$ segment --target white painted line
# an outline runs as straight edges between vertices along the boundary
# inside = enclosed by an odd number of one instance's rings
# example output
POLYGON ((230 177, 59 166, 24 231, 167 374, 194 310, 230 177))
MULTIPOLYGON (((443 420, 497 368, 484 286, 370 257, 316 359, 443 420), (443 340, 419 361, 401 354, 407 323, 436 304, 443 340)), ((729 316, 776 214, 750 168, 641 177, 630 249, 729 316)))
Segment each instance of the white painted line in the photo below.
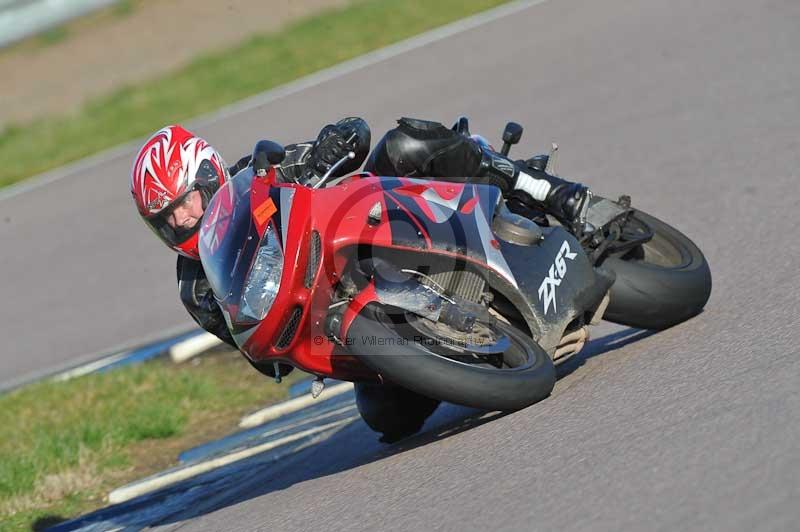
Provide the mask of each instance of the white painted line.
POLYGON ((117 354, 111 355, 56 375, 52 379, 53 381, 60 382, 83 376, 96 371, 112 364, 128 356, 131 352, 124 352, 117 354))
POLYGON ((222 438, 213 442, 214 446, 211 450, 204 453, 197 452, 202 446, 192 449, 197 458, 186 460, 181 460, 181 463, 191 464, 200 461, 204 461, 223 452, 229 452, 256 441, 262 441, 291 431, 303 426, 312 424, 356 410, 356 406, 353 402, 343 407, 327 412, 309 417, 301 417, 300 420, 290 424, 266 431, 257 435, 226 445, 224 442, 237 435, 236 433, 222 438))
POLYGON ((182 363, 202 353, 220 345, 223 343, 219 338, 210 333, 204 333, 175 344, 169 348, 169 356, 174 363, 182 363))
POLYGON ((349 382, 345 382, 324 389, 321 396, 315 399, 309 394, 274 405, 266 408, 244 417, 239 423, 239 427, 244 428, 251 428, 265 423, 274 420, 287 414, 293 413, 323 401, 328 400, 341 394, 349 392, 353 390, 353 384, 349 382))
POLYGON ((156 490, 233 463, 276 448, 286 444, 298 441, 323 432, 345 426, 360 417, 356 415, 331 423, 310 429, 259 445, 210 460, 175 470, 159 476, 116 489, 109 494, 109 504, 115 504, 124 502, 149 492, 156 490))
POLYGON ((7 381, 0 382, 0 394, 4 393, 33 382, 40 380, 58 376, 65 372, 70 372, 85 364, 93 364, 101 360, 110 360, 114 362, 112 358, 123 354, 127 354, 138 349, 179 336, 188 332, 186 325, 180 325, 161 331, 157 334, 148 335, 107 348, 82 355, 47 368, 38 369, 7 381))
POLYGON ((139 138, 126 143, 100 152, 94 155, 46 172, 0 189, 0 201, 10 199, 16 196, 52 183, 66 177, 81 173, 100 165, 104 164, 128 153, 132 154, 142 145, 143 139, 139 138))
MULTIPOLYGON (((143 360, 155 357, 173 349, 171 345, 168 349, 166 344, 173 341, 170 337, 163 340, 149 343, 134 349, 125 349, 89 362, 55 374, 50 379, 58 382, 65 381, 92 373, 129 358, 134 359, 143 355, 143 352, 149 352, 143 360)), ((187 339, 177 344, 188 343, 202 334, 187 339)))
POLYGON ((304 417, 297 421, 288 425, 282 426, 278 428, 269 430, 259 435, 259 438, 265 438, 273 436, 293 430, 301 426, 320 421, 324 419, 337 416, 356 409, 356 404, 349 404, 345 406, 331 411, 309 417, 304 417))
MULTIPOLYGON (((0 394, 4 393, 20 386, 39 380, 48 378, 52 381, 62 382, 96 372, 119 362, 128 363, 137 363, 154 358, 159 357, 167 352, 172 352, 172 347, 168 343, 174 341, 173 337, 149 343, 133 349, 116 350, 111 354, 71 367, 67 366, 68 369, 58 370, 54 373, 28 376, 19 379, 15 382, 5 383, 0 387, 0 394)), ((178 344, 188 343, 196 337, 191 337, 178 344)), ((194 349, 199 351, 199 343, 194 349)), ((190 353, 182 356, 194 356, 190 353)))
MULTIPOLYGON (((549 0, 519 0, 482 12, 388 46, 312 74, 281 86, 250 97, 206 115, 187 121, 187 128, 194 129, 208 126, 237 114, 244 113, 284 97, 291 95, 414 50, 492 22, 544 3, 549 0)), ((141 144, 144 137, 132 141, 89 157, 28 179, 0 190, 0 201, 6 200, 18 195, 110 161, 127 153, 135 151, 141 144)))

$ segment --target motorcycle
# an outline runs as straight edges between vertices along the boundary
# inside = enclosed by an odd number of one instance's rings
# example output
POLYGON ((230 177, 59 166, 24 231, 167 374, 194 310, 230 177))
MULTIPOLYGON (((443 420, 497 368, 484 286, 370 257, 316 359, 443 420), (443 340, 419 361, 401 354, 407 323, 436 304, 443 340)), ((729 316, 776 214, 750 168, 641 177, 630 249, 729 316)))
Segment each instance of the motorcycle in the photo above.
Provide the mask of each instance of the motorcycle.
MULTIPOLYGON (((274 165, 283 160, 283 147, 265 140, 256 146, 252 165, 231 178, 209 201, 198 236, 201 261, 237 346, 256 368, 278 380, 294 366, 317 377, 314 393, 320 393, 324 377, 364 383, 365 394, 392 395, 395 405, 377 411, 361 399, 358 406, 370 427, 388 433, 393 425, 384 419, 387 414, 411 420, 399 432, 413 432, 441 401, 496 411, 520 410, 549 396, 555 384, 555 366, 579 352, 589 339, 588 328, 602 319, 644 329, 665 329, 700 313, 711 292, 711 274, 703 254, 691 240, 663 221, 632 207, 628 196, 615 201, 594 195, 587 202, 579 224, 572 228, 540 215, 535 223, 493 186, 374 175, 367 172, 330 180, 341 159, 313 188, 277 180, 274 165)), ((522 128, 510 122, 503 134, 503 156, 520 140, 522 128)), ((555 153, 538 161, 552 174, 555 153)))

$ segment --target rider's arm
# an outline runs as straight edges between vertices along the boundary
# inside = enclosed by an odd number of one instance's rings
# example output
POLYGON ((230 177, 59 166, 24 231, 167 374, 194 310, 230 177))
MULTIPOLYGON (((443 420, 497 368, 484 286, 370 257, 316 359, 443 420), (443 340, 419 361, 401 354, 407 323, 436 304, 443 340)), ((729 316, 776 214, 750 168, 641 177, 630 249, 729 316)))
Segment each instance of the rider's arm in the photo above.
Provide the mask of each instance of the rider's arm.
POLYGON ((356 170, 365 159, 369 151, 371 139, 370 129, 363 119, 356 117, 349 117, 339 121, 335 124, 329 124, 322 129, 316 140, 287 146, 285 159, 278 167, 280 178, 306 185, 314 185, 330 169, 332 165, 344 157, 351 151, 355 153, 355 158, 338 167, 333 177, 343 176, 356 170))
POLYGON ((177 263, 177 275, 181 300, 191 316, 202 328, 216 336, 228 344, 238 349, 227 326, 222 312, 213 296, 213 292, 208 282, 200 261, 179 256, 177 263))
MULTIPOLYGON (((344 157, 352 150, 356 157, 339 167, 334 174, 335 178, 355 171, 365 159, 369 151, 371 140, 370 129, 364 120, 357 117, 349 117, 339 121, 335 124, 329 124, 322 129, 316 140, 292 144, 285 146, 285 157, 281 163, 275 166, 278 180, 282 182, 293 182, 305 185, 314 185, 325 174, 332 165, 344 157)), ((241 158, 236 164, 229 168, 230 175, 234 175, 250 164, 251 156, 247 155, 241 158)))

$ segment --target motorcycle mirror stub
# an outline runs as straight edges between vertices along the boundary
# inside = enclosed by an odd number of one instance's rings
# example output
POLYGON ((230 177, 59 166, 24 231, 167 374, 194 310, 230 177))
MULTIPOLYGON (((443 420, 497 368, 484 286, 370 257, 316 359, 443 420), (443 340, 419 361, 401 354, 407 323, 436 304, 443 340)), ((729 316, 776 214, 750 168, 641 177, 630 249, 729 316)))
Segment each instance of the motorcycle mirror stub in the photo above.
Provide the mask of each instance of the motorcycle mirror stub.
POLYGON ((507 156, 512 145, 519 143, 523 132, 523 128, 520 124, 513 122, 508 122, 505 127, 502 137, 504 143, 501 154, 507 156))
POLYGON ((517 144, 520 140, 523 132, 523 128, 520 124, 513 122, 508 122, 505 127, 503 134, 503 141, 512 145, 517 144))
POLYGON ((267 140, 261 140, 255 146, 253 152, 253 167, 255 175, 259 177, 264 177, 271 166, 280 163, 285 157, 285 149, 279 144, 275 142, 267 140))
POLYGON ((451 129, 457 133, 462 135, 466 137, 470 137, 469 122, 467 116, 460 116, 454 124, 451 129))

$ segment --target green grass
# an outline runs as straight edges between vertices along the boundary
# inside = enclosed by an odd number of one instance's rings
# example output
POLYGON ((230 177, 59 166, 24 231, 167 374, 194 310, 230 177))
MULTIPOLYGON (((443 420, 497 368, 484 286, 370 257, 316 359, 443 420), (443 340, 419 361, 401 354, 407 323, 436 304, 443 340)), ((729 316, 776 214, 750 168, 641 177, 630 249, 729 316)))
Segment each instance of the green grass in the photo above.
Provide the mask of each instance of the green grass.
POLYGON ((69 36, 69 30, 64 26, 56 26, 41 33, 38 37, 39 42, 44 46, 50 46, 63 41, 69 36))
POLYGON ((30 529, 36 520, 48 516, 70 517, 98 506, 108 490, 131 479, 141 477, 174 463, 180 450, 233 430, 241 413, 286 397, 288 385, 278 386, 251 368, 238 353, 219 353, 180 367, 160 360, 103 374, 96 374, 65 382, 41 382, 0 397, 0 529, 30 529))
POLYGON ((8 126, 0 135, 0 186, 4 186, 118 144, 147 134, 166 124, 185 120, 324 68, 449 22, 501 4, 506 0, 367 0, 336 11, 330 11, 297 22, 276 33, 257 36, 234 48, 200 58, 184 68, 157 80, 121 89, 110 95, 92 101, 73 115, 44 118, 23 126, 8 126))
POLYGON ((123 18, 131 14, 135 11, 136 7, 133 0, 119 0, 112 5, 111 9, 114 16, 119 18, 123 18))

